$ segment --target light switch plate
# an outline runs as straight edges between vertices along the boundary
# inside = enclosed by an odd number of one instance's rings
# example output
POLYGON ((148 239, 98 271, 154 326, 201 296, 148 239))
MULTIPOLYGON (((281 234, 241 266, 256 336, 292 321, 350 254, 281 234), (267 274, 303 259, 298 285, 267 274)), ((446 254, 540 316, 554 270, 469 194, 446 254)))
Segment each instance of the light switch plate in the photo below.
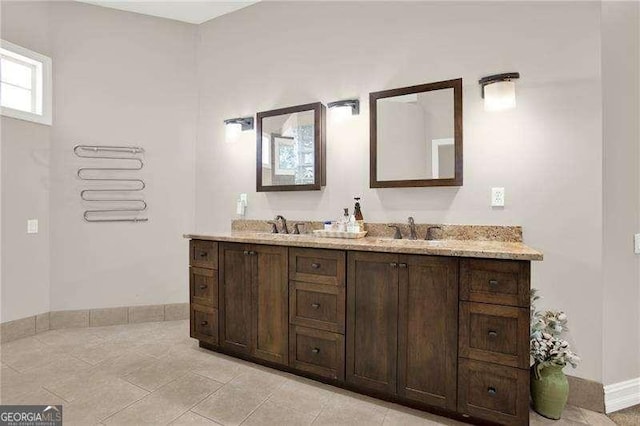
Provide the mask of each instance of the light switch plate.
POLYGON ((38 219, 28 219, 27 224, 27 233, 30 234, 37 234, 38 232, 38 219))
POLYGON ((491 206, 494 207, 504 207, 505 203, 505 188, 503 187, 495 187, 491 189, 491 206))
POLYGON ((634 250, 635 254, 640 254, 640 233, 634 235, 634 250))

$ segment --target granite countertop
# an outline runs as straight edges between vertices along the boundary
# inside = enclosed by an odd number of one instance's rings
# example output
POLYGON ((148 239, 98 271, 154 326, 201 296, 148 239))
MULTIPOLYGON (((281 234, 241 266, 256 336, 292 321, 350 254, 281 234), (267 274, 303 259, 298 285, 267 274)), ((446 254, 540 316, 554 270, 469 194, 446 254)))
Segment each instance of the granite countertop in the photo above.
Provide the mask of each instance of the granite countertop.
POLYGON ((245 231, 234 231, 223 233, 215 233, 185 234, 185 238, 217 241, 274 245, 315 248, 412 254, 483 258, 518 260, 543 260, 543 253, 533 249, 520 242, 491 241, 481 240, 455 240, 451 239, 430 241, 402 239, 398 240, 380 237, 368 237, 357 239, 323 238, 307 234, 296 235, 290 234, 273 234, 265 232, 245 231))

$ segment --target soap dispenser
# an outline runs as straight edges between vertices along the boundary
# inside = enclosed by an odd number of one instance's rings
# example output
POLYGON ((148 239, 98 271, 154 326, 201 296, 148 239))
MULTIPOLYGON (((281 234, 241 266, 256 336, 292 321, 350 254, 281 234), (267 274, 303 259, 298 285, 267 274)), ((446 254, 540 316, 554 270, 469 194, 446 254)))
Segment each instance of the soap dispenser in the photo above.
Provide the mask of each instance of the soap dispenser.
POLYGON ((354 197, 355 202, 354 211, 354 216, 359 228, 359 231, 364 231, 364 220, 360 204, 360 197, 354 197))

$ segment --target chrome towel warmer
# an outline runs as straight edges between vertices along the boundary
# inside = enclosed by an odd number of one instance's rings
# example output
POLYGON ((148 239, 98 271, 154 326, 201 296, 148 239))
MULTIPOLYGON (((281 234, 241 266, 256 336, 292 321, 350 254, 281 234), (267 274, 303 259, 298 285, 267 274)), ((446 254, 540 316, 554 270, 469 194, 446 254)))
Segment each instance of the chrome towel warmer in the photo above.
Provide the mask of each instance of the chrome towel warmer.
POLYGON ((132 146, 104 146, 76 145, 73 150, 75 155, 81 158, 87 158, 120 163, 133 162, 133 166, 105 167, 82 167, 77 170, 77 177, 83 181, 107 184, 110 187, 100 187, 83 189, 80 193, 81 200, 97 205, 106 206, 101 208, 84 210, 84 220, 88 222, 146 222, 149 218, 136 216, 147 209, 147 204, 143 198, 128 198, 123 195, 140 193, 147 187, 143 179, 110 177, 104 173, 115 172, 124 172, 139 171, 145 166, 140 156, 145 152, 143 148, 132 146), (118 198, 101 197, 101 194, 118 194, 118 198), (122 203, 126 207, 116 208, 108 208, 115 203, 122 203))

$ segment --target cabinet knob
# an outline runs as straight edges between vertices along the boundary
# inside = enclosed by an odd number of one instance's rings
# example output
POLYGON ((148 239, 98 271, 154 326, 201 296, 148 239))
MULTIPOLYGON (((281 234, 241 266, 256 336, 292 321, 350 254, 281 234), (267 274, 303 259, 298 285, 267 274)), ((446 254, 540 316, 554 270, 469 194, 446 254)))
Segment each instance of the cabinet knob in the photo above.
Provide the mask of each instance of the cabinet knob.
POLYGON ((312 263, 312 265, 311 265, 313 269, 319 269, 321 265, 318 263, 312 263))
POLYGON ((208 321, 202 321, 201 324, 201 326, 205 326, 208 325, 208 321))
POLYGON ((395 268, 399 265, 395 262, 391 262, 390 265, 392 268, 395 268))
POLYGON ((313 309, 318 309, 320 306, 320 304, 318 303, 312 303, 311 306, 313 309))
POLYGON ((202 290, 206 289, 208 286, 206 285, 201 285, 198 287, 202 290))
POLYGON ((494 338, 498 336, 498 333, 495 331, 491 330, 489 331, 488 332, 488 336, 494 338))
POLYGON ((248 250, 244 250, 243 253, 245 255, 249 255, 249 251, 248 250))
POLYGON ((203 258, 208 256, 208 253, 206 252, 200 252, 200 257, 202 257, 203 258))
POLYGON ((495 388, 493 387, 488 387, 487 391, 489 395, 493 395, 492 396, 497 394, 497 392, 495 388))
POLYGON ((314 354, 318 354, 320 351, 320 349, 318 348, 314 348, 310 351, 314 354))
POLYGON ((254 251, 249 251, 248 254, 250 255, 254 255, 257 253, 254 251))
POLYGON ((497 287, 498 285, 498 280, 492 279, 490 280, 489 281, 489 286, 493 288, 497 287))
POLYGON ((398 266, 401 268, 407 268, 408 265, 405 263, 400 263, 398 266))

